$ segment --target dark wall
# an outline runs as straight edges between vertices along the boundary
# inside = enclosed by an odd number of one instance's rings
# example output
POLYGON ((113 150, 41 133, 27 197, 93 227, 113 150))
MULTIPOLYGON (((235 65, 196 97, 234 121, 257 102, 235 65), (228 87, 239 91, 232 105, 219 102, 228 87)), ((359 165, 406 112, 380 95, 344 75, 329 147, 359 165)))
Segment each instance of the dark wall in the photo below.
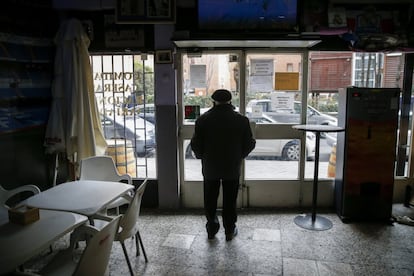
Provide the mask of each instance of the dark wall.
POLYGON ((1 2, 0 19, 0 116, 0 184, 6 188, 12 188, 26 184, 35 184, 44 190, 51 182, 48 156, 44 153, 43 141, 51 99, 51 85, 53 73, 53 63, 54 53, 53 38, 58 26, 57 16, 52 8, 51 1, 40 0, 28 1, 7 0, 1 2))
POLYGON ((10 189, 27 184, 34 184, 43 190, 47 188, 52 179, 51 170, 49 169, 48 164, 52 164, 53 160, 44 153, 43 141, 44 137, 44 127, 37 127, 32 129, 28 129, 0 136, 0 160, 1 167, 0 170, 0 185, 6 189, 10 189))
POLYGON ((225 25, 222 29, 218 29, 213 31, 201 30, 198 27, 197 10, 197 0, 194 1, 193 5, 186 5, 182 7, 177 6, 177 17, 175 27, 177 31, 176 39, 233 39, 284 39, 289 38, 289 34, 298 34, 293 39, 300 39, 310 35, 314 37, 319 35, 322 42, 314 50, 342 50, 351 49, 373 51, 404 49, 407 47, 414 47, 414 11, 413 4, 406 1, 391 1, 374 4, 370 1, 354 1, 338 3, 332 3, 328 0, 298 0, 298 20, 295 30, 286 31, 274 29, 276 30, 259 31, 254 29, 244 30, 228 30, 225 25), (381 17, 381 27, 371 33, 366 33, 355 27, 357 20, 356 16, 366 12, 371 9, 381 17), (332 27, 329 23, 328 19, 331 13, 331 8, 343 8, 345 11, 345 18, 346 26, 340 27, 332 27), (393 40, 398 39, 397 43, 390 44, 388 40, 393 40), (351 41, 351 38, 356 38, 356 40, 351 41))
POLYGON ((90 52, 123 52, 127 51, 142 52, 154 51, 154 36, 153 25, 149 24, 115 24, 115 10, 111 9, 110 10, 92 11, 68 11, 60 12, 59 16, 61 20, 68 18, 77 18, 83 22, 91 40, 91 43, 89 49, 90 52), (123 34, 128 33, 129 38, 126 38, 123 34))
POLYGON ((52 0, 1 0, 0 19, 0 32, 10 33, 28 36, 39 37, 53 37, 58 27, 57 15, 52 6, 52 0))

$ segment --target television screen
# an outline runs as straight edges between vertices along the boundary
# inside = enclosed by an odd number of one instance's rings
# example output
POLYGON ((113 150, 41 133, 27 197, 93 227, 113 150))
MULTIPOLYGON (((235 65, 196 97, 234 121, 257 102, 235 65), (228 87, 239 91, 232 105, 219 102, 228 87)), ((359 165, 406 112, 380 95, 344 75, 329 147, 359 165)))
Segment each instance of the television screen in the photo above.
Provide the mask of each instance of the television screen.
POLYGON ((290 31, 294 29, 297 25, 298 0, 198 0, 198 20, 199 30, 234 30, 275 31, 282 30, 290 31))

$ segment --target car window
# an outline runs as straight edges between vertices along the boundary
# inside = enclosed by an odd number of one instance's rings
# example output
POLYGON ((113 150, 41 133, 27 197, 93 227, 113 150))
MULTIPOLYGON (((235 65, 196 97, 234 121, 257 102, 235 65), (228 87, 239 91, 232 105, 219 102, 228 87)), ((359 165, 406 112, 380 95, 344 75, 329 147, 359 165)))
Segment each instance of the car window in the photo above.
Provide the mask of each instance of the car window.
POLYGON ((310 108, 308 106, 307 111, 307 115, 308 117, 314 114, 314 111, 310 108))
POLYGON ((253 121, 257 123, 272 123, 271 121, 265 118, 254 118, 250 120, 253 121))
POLYGON ((103 120, 102 123, 104 126, 109 126, 113 125, 111 121, 107 120, 103 120))

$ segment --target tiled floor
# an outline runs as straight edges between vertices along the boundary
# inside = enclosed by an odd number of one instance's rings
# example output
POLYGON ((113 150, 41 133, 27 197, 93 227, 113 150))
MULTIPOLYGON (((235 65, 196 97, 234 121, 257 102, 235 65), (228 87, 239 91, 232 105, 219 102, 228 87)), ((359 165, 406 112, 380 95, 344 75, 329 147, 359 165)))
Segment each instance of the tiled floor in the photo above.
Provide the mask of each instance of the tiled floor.
MULTIPOLYGON (((366 223, 356 222, 345 224, 332 212, 321 213, 333 222, 333 228, 326 231, 311 231, 300 228, 292 221, 298 212, 290 210, 240 210, 238 222, 239 235, 231 241, 226 242, 222 227, 214 240, 208 240, 205 230, 205 218, 200 210, 189 210, 172 212, 142 209, 141 214, 142 225, 140 231, 149 260, 146 264, 142 255, 135 257, 135 243, 131 240, 127 242, 127 248, 137 275, 283 275, 318 275, 322 276, 343 275, 379 276, 384 275, 413 276, 414 268, 414 227, 403 224, 366 223)), ((110 264, 111 275, 130 275, 119 243, 114 243, 110 264)), ((55 247, 65 246, 66 241, 60 241, 55 247)))

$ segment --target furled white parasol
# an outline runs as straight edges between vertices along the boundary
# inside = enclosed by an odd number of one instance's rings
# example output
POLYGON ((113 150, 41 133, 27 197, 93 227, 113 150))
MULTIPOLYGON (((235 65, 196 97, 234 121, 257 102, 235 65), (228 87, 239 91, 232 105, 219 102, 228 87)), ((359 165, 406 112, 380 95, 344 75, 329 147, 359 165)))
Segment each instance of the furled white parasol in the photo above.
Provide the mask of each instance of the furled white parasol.
POLYGON ((79 160, 86 157, 104 154, 107 146, 100 123, 100 119, 94 92, 92 73, 88 49, 90 42, 81 22, 76 19, 70 19, 62 22, 55 38, 56 50, 56 54, 54 68, 54 78, 52 88, 52 93, 53 99, 46 131, 45 140, 46 152, 52 154, 56 154, 56 163, 54 185, 56 184, 57 171, 58 167, 58 154, 63 153, 76 170, 79 160))

